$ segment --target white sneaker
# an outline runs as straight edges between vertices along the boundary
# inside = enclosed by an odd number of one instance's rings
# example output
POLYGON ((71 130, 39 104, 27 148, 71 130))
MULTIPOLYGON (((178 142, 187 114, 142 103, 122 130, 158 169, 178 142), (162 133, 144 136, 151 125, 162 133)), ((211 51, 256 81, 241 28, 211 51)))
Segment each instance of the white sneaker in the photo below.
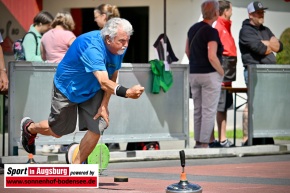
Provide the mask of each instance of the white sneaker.
POLYGON ((54 145, 54 148, 52 149, 52 153, 59 153, 61 145, 54 145))
POLYGON ((51 146, 47 145, 43 145, 42 150, 40 150, 44 153, 50 153, 52 149, 51 150, 51 146))
POLYGON ((233 147, 233 144, 230 140, 226 139, 225 141, 220 143, 221 146, 225 148, 232 147, 233 147))

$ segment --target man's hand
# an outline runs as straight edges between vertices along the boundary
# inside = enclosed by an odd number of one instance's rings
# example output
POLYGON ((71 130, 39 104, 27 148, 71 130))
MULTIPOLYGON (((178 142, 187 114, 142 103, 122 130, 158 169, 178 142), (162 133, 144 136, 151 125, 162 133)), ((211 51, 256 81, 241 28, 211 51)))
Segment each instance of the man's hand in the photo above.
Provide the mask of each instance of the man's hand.
POLYGON ((270 46, 272 51, 274 52, 278 52, 280 48, 280 43, 278 39, 274 36, 272 36, 269 42, 270 42, 270 45, 268 46, 270 46))
POLYGON ((269 39, 271 40, 261 40, 261 41, 265 46, 278 45, 279 44, 279 40, 274 36, 273 36, 269 39))
POLYGON ((144 87, 143 87, 139 85, 136 85, 130 88, 126 91, 126 97, 134 99, 138 99, 142 94, 144 91, 144 87))
POLYGON ((7 91, 8 89, 8 83, 9 83, 7 75, 5 71, 0 71, 0 90, 3 91, 7 91))
POLYGON ((270 43, 279 43, 279 40, 274 36, 272 36, 270 40, 270 43))
POLYGON ((273 52, 278 52, 280 47, 280 43, 278 39, 274 36, 272 36, 270 40, 261 40, 262 43, 266 46, 267 46, 267 51, 266 49, 265 55, 267 55, 273 52))
POLYGON ((109 124, 109 112, 107 107, 101 105, 98 110, 97 114, 92 118, 95 120, 99 118, 100 117, 104 117, 102 118, 106 121, 107 125, 108 128, 109 124))
POLYGON ((261 41, 265 46, 269 46, 270 45, 270 41, 266 40, 261 40, 261 41))

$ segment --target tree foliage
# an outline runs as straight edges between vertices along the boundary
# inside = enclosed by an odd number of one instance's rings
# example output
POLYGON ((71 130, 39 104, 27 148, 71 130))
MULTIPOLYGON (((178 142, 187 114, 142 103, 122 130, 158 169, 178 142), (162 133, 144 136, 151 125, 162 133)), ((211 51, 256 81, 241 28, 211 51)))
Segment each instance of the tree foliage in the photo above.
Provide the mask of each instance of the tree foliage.
POLYGON ((280 40, 283 44, 283 51, 280 51, 282 52, 277 53, 276 57, 277 61, 277 64, 290 64, 290 28, 285 29, 284 31, 281 35, 280 40))

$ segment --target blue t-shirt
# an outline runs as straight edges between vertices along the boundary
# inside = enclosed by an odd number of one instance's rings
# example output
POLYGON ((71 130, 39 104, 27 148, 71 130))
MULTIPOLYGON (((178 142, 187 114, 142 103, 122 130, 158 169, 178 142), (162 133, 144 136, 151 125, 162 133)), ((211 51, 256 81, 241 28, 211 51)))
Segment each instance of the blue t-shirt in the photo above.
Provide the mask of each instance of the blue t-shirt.
POLYGON ((72 102, 77 103, 81 103, 91 98, 101 89, 100 84, 92 72, 96 71, 107 71, 110 79, 115 71, 120 69, 122 60, 125 55, 115 55, 111 53, 106 47, 104 41, 101 36, 100 31, 93 31, 81 35, 75 40, 68 50, 62 61, 58 65, 54 79, 54 83, 57 88, 72 102))
POLYGON ((191 43, 190 51, 189 64, 190 62, 190 73, 208 73, 217 71, 213 68, 213 67, 209 61, 208 56, 208 42, 212 41, 216 41, 218 46, 217 49, 217 56, 222 64, 222 60, 223 46, 220 40, 219 35, 217 30, 206 23, 202 21, 195 24, 189 29, 188 34, 189 46, 191 43), (192 44, 191 44, 192 39, 193 40, 192 44), (198 35, 195 37, 193 36, 198 35), (198 30, 200 29, 201 31, 198 30))

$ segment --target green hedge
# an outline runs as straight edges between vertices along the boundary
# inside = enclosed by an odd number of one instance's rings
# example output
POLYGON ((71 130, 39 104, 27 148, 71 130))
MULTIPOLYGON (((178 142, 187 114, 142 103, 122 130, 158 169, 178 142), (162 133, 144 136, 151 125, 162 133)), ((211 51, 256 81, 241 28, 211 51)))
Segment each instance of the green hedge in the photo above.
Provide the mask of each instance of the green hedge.
POLYGON ((290 64, 290 28, 285 29, 284 31, 281 35, 280 40, 283 44, 284 48, 279 54, 278 52, 276 56, 277 62, 277 64, 290 64))

